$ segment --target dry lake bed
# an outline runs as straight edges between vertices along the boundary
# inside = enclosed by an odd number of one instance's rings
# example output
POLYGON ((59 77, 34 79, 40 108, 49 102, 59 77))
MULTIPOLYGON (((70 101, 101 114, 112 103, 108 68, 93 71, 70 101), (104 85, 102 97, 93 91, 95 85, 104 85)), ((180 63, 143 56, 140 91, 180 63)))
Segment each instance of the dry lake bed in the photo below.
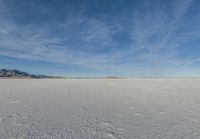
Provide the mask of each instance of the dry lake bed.
POLYGON ((0 79, 0 139, 200 139, 200 79, 68 79, 43 79, 39 80, 35 79, 0 79))

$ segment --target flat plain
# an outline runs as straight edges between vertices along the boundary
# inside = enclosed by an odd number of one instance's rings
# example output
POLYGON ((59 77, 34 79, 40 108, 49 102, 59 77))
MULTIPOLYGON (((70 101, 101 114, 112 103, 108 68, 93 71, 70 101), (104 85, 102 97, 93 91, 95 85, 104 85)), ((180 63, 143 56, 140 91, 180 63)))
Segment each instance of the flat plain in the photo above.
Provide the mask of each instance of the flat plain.
POLYGON ((0 79, 0 139, 200 139, 200 79, 0 79))

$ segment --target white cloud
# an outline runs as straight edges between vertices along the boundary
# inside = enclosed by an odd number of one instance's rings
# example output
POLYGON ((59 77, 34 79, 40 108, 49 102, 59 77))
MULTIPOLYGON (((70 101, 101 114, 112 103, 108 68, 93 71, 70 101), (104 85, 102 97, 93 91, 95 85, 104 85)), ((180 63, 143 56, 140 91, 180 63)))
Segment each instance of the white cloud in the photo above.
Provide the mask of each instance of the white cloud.
POLYGON ((118 22, 113 25, 109 24, 109 21, 85 16, 83 10, 75 14, 69 10, 69 15, 64 22, 56 24, 46 23, 40 25, 24 24, 16 24, 14 20, 10 19, 10 15, 9 8, 4 5, 2 0, 0 0, 0 55, 25 59, 31 59, 52 62, 66 64, 73 64, 105 70, 105 69, 122 71, 127 70, 133 71, 143 68, 156 66, 160 68, 175 68, 182 65, 190 65, 197 60, 195 59, 190 59, 177 57, 177 48, 182 47, 183 42, 188 42, 192 39, 197 38, 200 32, 196 30, 184 31, 180 31, 184 25, 185 21, 181 22, 184 18, 193 2, 192 0, 173 1, 167 8, 164 3, 159 3, 153 8, 148 8, 153 6, 149 3, 143 3, 146 4, 142 9, 135 9, 131 18, 131 26, 125 26, 124 23, 118 22), (115 40, 113 37, 125 30, 131 36, 130 38, 129 47, 125 47, 119 40, 115 40), (103 52, 104 49, 111 50, 108 52, 103 52), (119 45, 121 45, 121 49, 117 49, 119 45))
MULTIPOLYGON (((133 19, 133 27, 131 33, 132 39, 131 51, 133 55, 141 54, 137 58, 141 58, 145 61, 146 60, 147 62, 151 60, 152 64, 157 64, 165 67, 165 65, 170 66, 174 66, 173 63, 175 62, 179 66, 183 63, 180 62, 188 59, 179 59, 177 55, 178 51, 176 50, 184 45, 182 43, 191 41, 191 37, 182 39, 180 36, 183 36, 189 32, 183 32, 179 33, 179 31, 183 29, 182 27, 183 19, 185 15, 188 11, 192 3, 192 0, 187 0, 185 1, 174 1, 170 5, 166 5, 166 7, 160 4, 150 9, 140 9, 134 13, 133 19)), ((150 4, 148 8, 153 6, 149 3, 150 4)), ((194 34, 192 31, 190 34, 194 34)))

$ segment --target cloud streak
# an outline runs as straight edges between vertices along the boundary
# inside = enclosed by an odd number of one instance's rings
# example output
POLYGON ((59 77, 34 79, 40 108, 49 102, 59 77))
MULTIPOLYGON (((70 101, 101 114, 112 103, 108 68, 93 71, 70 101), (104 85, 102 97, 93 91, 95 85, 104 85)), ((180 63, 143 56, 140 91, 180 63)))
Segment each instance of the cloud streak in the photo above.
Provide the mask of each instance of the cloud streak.
MULTIPOLYGON (((103 17, 87 15, 87 6, 82 9, 78 12, 71 10, 74 7, 68 9, 62 17, 61 20, 53 17, 44 17, 43 13, 53 13, 52 9, 46 7, 39 13, 37 18, 46 18, 47 20, 41 23, 36 22, 34 19, 27 19, 27 16, 33 14, 31 10, 26 13, 13 13, 13 7, 8 4, 5 0, 0 0, 0 42, 0 55, 17 58, 26 59, 30 59, 65 64, 79 65, 81 66, 104 71, 114 71, 119 72, 123 71, 134 72, 141 68, 150 69, 155 66, 159 69, 174 69, 183 67, 187 67, 199 60, 199 56, 181 56, 181 49, 185 49, 187 44, 194 40, 198 40, 200 32, 192 27, 198 28, 197 24, 200 22, 193 24, 186 22, 189 18, 187 17, 195 0, 170 1, 167 5, 164 1, 159 1, 150 3, 143 1, 132 9, 131 17, 126 17, 128 22, 126 23, 120 22, 121 18, 117 18, 114 12, 112 17, 109 15, 110 20, 106 20, 106 14, 103 17), (21 15, 24 19, 18 20, 21 15), (189 28, 188 29, 184 31, 185 28, 189 28)), ((25 3, 19 3, 22 5, 13 5, 18 8, 25 3)), ((44 4, 40 3, 39 7, 44 7, 44 4)), ((199 17, 199 15, 195 15, 194 20, 199 17)), ((58 14, 54 14, 57 18, 58 14)))

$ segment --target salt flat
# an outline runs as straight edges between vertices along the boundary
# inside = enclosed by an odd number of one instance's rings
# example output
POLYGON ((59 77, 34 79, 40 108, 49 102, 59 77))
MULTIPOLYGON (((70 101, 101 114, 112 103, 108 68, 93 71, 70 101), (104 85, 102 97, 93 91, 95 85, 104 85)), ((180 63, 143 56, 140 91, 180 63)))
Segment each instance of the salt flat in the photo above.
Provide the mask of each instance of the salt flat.
POLYGON ((43 79, 39 80, 27 79, 2 79, 0 82, 0 139, 88 139, 200 139, 200 79, 112 79, 43 79))

